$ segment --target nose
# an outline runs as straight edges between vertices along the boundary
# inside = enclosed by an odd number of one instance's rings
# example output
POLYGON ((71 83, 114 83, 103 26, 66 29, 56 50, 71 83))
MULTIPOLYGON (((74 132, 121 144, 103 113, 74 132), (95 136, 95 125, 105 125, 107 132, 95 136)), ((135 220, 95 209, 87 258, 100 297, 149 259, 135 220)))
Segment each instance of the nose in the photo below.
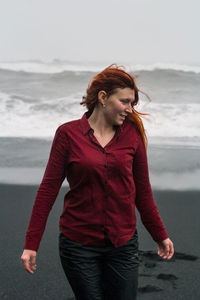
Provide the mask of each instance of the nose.
POLYGON ((133 109, 132 104, 130 103, 128 103, 126 109, 124 110, 128 113, 132 113, 133 109))

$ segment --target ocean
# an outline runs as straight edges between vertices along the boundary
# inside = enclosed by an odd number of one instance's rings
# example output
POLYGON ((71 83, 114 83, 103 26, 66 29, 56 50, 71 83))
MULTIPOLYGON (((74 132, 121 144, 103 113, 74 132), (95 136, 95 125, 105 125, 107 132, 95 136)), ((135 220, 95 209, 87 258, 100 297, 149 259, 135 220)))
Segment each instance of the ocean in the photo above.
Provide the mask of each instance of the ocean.
MULTIPOLYGON (((66 61, 55 60, 51 62, 32 61, 0 62, 0 179, 0 183, 31 184, 39 184, 42 178, 47 161, 53 136, 57 127, 62 123, 81 118, 86 109, 80 103, 90 81, 95 74, 105 68, 109 64, 77 63, 66 61)), ((185 65, 181 64, 166 64, 162 63, 143 65, 129 63, 125 66, 127 70, 137 76, 136 81, 140 90, 148 94, 150 101, 140 92, 140 102, 136 110, 150 114, 142 119, 144 124, 148 138, 148 155, 150 178, 153 189, 169 189, 178 190, 199 189, 200 165, 200 64, 185 65)))

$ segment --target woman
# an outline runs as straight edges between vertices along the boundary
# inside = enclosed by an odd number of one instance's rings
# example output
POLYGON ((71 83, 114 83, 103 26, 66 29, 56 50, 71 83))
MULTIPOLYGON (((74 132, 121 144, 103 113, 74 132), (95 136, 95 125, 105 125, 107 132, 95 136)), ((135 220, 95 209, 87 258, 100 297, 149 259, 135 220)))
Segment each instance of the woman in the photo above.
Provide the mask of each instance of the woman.
POLYGON ((169 238, 161 219, 153 197, 149 178, 146 151, 146 137, 140 114, 134 108, 139 99, 135 78, 116 65, 112 65, 95 76, 88 87, 87 92, 81 104, 85 105, 88 110, 80 119, 65 123, 58 127, 52 145, 49 160, 41 183, 37 193, 29 225, 26 236, 26 240, 21 258, 25 268, 32 275, 36 269, 36 256, 49 213, 53 205, 63 181, 67 178, 70 188, 69 192, 65 195, 63 212, 60 218, 59 251, 62 266, 77 300, 98 300, 102 299, 129 300, 136 299, 138 279, 138 240, 136 226, 135 206, 137 207, 144 225, 158 245, 158 254, 165 259, 170 259, 174 254, 173 244, 169 238))

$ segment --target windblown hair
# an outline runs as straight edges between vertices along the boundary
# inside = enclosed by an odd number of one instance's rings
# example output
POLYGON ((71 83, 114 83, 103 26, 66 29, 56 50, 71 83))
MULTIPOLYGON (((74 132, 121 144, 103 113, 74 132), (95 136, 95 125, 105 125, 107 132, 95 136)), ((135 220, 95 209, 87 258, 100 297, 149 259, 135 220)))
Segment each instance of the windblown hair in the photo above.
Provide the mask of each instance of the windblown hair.
MULTIPOLYGON (((98 95, 99 91, 104 90, 107 94, 109 96, 115 93, 117 88, 130 88, 134 90, 135 97, 134 106, 138 104, 139 98, 139 91, 141 92, 136 85, 135 80, 136 76, 134 76, 126 72, 124 67, 116 65, 117 64, 112 64, 105 69, 101 72, 94 76, 91 82, 90 82, 86 91, 86 96, 83 96, 83 101, 79 104, 86 106, 89 111, 93 111, 95 106, 98 104, 98 95)), ((128 118, 135 123, 144 143, 147 149, 147 138, 141 117, 141 116, 147 114, 136 111, 133 107, 133 112, 128 115, 128 118)), ((144 92, 141 93, 145 94, 149 98, 144 92)))

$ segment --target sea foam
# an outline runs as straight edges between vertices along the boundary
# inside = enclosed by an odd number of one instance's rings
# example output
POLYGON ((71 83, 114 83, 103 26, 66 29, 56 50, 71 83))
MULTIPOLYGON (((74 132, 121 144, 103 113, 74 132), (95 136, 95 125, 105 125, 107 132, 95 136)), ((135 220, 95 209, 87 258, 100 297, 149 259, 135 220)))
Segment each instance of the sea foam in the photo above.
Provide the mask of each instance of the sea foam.
MULTIPOLYGON (((81 72, 98 72, 102 70, 114 62, 107 63, 89 62, 88 63, 72 62, 57 60, 48 62, 42 61, 20 61, 0 62, 0 69, 4 70, 17 71, 21 71, 29 73, 38 73, 45 74, 45 73, 49 74, 58 73, 66 71, 81 72)), ((170 70, 188 72, 193 72, 197 74, 200 73, 200 65, 196 65, 171 63, 163 63, 161 62, 149 64, 137 64, 130 63, 122 64, 118 62, 119 65, 124 65, 128 71, 136 72, 134 71, 151 71, 159 69, 160 70, 170 70)))

